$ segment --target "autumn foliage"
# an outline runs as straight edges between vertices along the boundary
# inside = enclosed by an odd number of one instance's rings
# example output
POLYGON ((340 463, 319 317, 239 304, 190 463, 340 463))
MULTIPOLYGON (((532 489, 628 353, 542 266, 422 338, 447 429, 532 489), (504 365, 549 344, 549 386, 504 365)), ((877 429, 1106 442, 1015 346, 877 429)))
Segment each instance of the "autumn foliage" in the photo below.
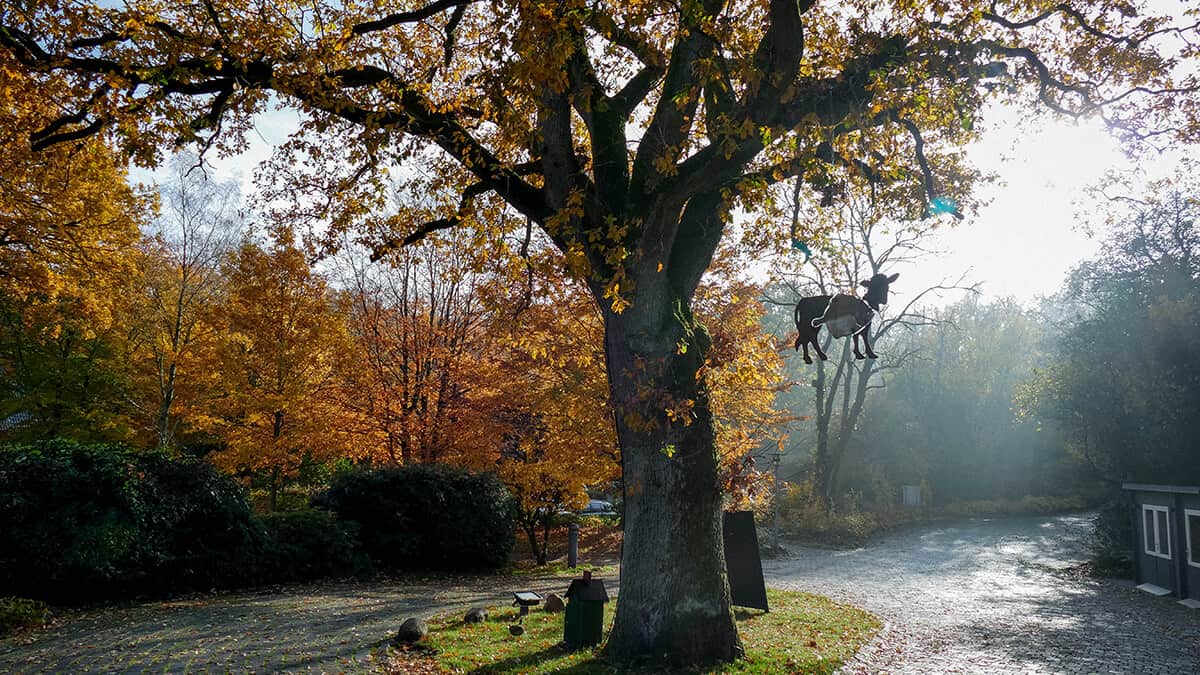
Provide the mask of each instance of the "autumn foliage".
MULTIPOLYGON (((739 209, 748 213, 754 237, 779 243, 782 193, 811 188, 832 204, 849 176, 868 181, 876 195, 917 217, 968 210, 977 174, 964 164, 961 148, 980 137, 982 109, 995 102, 1072 117, 1096 116, 1133 144, 1193 143, 1200 120, 1195 9, 1164 17, 1131 2, 1074 3, 878 0, 640 0, 633 2, 514 0, 362 3, 326 1, 261 5, 234 1, 105 3, 57 0, 0 13, 0 45, 26 75, 53 87, 59 112, 28 137, 34 149, 107 133, 126 155, 147 166, 181 143, 228 153, 243 149, 258 116, 279 102, 297 112, 298 124, 262 175, 261 201, 272 222, 310 232, 327 253, 348 239, 371 249, 375 260, 447 229, 462 229, 467 240, 495 240, 524 223, 556 248, 562 264, 592 298, 600 313, 610 405, 621 451, 625 506, 622 597, 607 650, 624 657, 668 655, 687 664, 732 660, 742 653, 728 594, 721 543, 718 434, 736 440, 735 424, 721 431, 718 386, 707 377, 713 336, 699 318, 698 288, 739 209), (397 165, 404 170, 399 198, 391 201, 390 178, 397 165), (659 583, 664 559, 671 565, 675 583, 659 583)), ((404 413, 411 400, 387 403, 402 414, 383 433, 411 439, 404 413)), ((417 395, 417 406, 445 404, 440 386, 417 395)), ((822 236, 821 228, 804 225, 792 235, 822 236)))
MULTIPOLYGON (((600 310, 584 288, 564 273, 564 261, 540 240, 524 241, 525 257, 510 251, 500 264, 453 234, 435 236, 373 264, 359 248, 317 266, 291 229, 279 226, 261 234, 244 229, 237 192, 204 176, 200 159, 185 155, 174 162, 157 214, 115 179, 92 195, 121 207, 128 247, 99 257, 57 258, 45 251, 28 251, 17 268, 39 275, 39 284, 12 276, 1 355, 13 365, 8 410, 17 416, 4 435, 11 439, 50 435, 117 440, 206 455, 216 466, 265 490, 274 509, 280 493, 312 473, 341 461, 389 465, 448 463, 497 473, 518 499, 520 525, 537 558, 544 560, 547 532, 558 511, 583 507, 590 488, 612 496, 619 488, 620 454, 610 405, 600 310), (129 230, 138 218, 156 223, 141 237, 129 230), (94 409, 80 402, 83 395, 98 400, 94 409), (43 283, 53 274, 59 290, 43 283)), ((762 444, 778 441, 785 418, 772 407, 781 367, 776 347, 759 326, 758 290, 726 264, 703 287, 701 310, 714 327, 708 370, 714 382, 723 478, 735 507, 761 492, 762 477, 753 466, 762 444)))

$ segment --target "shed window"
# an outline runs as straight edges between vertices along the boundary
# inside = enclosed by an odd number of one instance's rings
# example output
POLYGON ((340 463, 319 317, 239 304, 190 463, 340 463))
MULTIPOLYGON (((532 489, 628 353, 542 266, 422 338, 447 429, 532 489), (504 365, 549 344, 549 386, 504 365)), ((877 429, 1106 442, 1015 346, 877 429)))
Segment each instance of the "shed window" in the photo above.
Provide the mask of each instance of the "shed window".
POLYGON ((1195 510, 1187 509, 1185 513, 1188 561, 1189 565, 1200 567, 1200 510, 1195 510))
POLYGON ((1168 506, 1143 505, 1143 519, 1145 546, 1145 553, 1152 556, 1171 559, 1170 536, 1168 524, 1168 506))

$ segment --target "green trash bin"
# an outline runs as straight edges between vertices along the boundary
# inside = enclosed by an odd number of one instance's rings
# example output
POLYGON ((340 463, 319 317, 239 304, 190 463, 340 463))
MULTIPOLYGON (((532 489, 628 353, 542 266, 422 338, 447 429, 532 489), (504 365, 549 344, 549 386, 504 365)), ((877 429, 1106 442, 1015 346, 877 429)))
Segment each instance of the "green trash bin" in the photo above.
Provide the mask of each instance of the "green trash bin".
POLYGON ((604 616, 604 605, 609 599, 602 579, 592 579, 589 572, 584 572, 584 578, 573 580, 565 595, 567 600, 565 609, 564 626, 564 643, 569 650, 599 645, 602 639, 604 616))

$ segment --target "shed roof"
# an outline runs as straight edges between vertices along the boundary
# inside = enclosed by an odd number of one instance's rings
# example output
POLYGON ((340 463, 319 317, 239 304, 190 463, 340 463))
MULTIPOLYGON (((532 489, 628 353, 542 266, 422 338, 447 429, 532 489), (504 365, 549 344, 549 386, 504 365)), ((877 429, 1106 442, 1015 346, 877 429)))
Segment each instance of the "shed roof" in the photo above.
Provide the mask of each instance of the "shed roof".
POLYGON ((1200 486, 1184 486, 1162 485, 1134 483, 1123 483, 1121 487, 1125 490, 1135 491, 1156 492, 1186 494, 1200 494, 1200 486))

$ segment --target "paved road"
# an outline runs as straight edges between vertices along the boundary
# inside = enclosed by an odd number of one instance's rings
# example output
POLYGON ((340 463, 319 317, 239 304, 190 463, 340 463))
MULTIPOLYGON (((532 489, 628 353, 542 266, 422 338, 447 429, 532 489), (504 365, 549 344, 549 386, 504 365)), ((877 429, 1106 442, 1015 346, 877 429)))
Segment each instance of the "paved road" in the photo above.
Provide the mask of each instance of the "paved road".
POLYGON ((430 617, 478 605, 501 606, 510 603, 512 590, 564 591, 569 581, 553 577, 520 579, 491 576, 474 576, 451 579, 410 579, 400 582, 323 584, 270 593, 249 593, 141 604, 133 607, 96 609, 68 619, 62 625, 34 633, 23 640, 0 640, 0 673, 186 673, 363 672, 372 669, 372 654, 380 642, 390 638, 403 620, 410 616, 430 617))
POLYGON ((868 609, 886 621, 885 629, 847 668, 850 673, 1123 673, 1177 675, 1200 673, 1200 610, 1190 610, 1166 598, 1156 598, 1133 589, 1129 583, 1074 578, 1055 571, 1085 559, 1090 520, 1082 515, 1047 518, 976 520, 926 526, 891 535, 863 549, 851 551, 794 550, 787 558, 766 561, 764 568, 769 586, 809 590, 868 609))

